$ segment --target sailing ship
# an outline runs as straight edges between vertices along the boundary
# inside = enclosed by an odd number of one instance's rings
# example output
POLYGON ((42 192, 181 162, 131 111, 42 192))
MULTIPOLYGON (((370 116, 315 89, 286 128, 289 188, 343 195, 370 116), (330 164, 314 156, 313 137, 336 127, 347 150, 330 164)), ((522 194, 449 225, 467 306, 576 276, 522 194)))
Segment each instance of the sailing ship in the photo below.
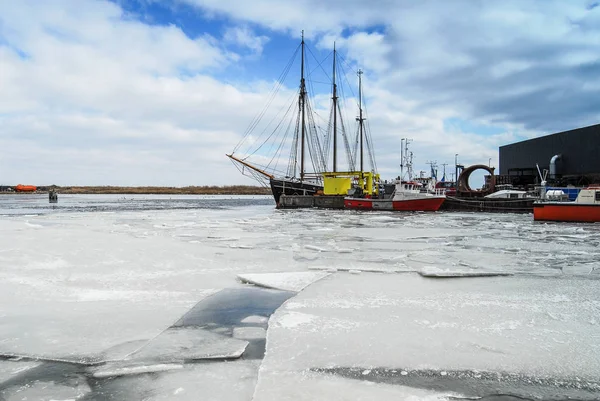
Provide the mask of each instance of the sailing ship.
MULTIPOLYGON (((330 182, 340 175, 350 174, 356 184, 362 180, 365 187, 366 178, 374 176, 376 168, 370 133, 365 127, 362 103, 362 71, 358 70, 359 80, 359 116, 355 119, 359 122, 353 150, 349 136, 344 129, 348 124, 343 122, 341 106, 338 101, 338 85, 336 79, 340 67, 336 62, 338 55, 334 45, 333 49, 332 100, 329 122, 324 136, 319 130, 315 121, 314 112, 307 90, 307 73, 306 45, 303 31, 300 46, 300 83, 294 104, 288 108, 283 117, 294 117, 294 121, 284 125, 280 120, 272 130, 267 126, 256 139, 251 136, 266 113, 265 109, 252 121, 242 140, 228 156, 243 174, 249 175, 270 188, 276 203, 280 204, 281 195, 331 195, 324 186, 324 182, 330 182), (349 168, 347 172, 339 172, 340 161, 338 137, 342 137, 346 152, 346 161, 349 168), (279 169, 278 164, 286 144, 291 146, 286 170, 279 169), (364 150, 366 146, 372 170, 364 174, 364 150), (241 148, 246 141, 258 146, 254 149, 249 149, 241 156, 241 148), (360 172, 356 172, 354 166, 360 143, 360 172), (332 169, 328 171, 329 149, 333 149, 332 162, 332 169), (272 154, 260 152, 268 148, 276 150, 272 154), (293 134, 290 141, 289 134, 293 127, 293 134), (275 131, 284 131, 282 135, 277 135, 275 131), (266 139, 262 140, 263 133, 266 139), (294 109, 295 115, 291 116, 294 109)), ((293 62, 297 50, 276 85, 268 102, 273 100, 293 62)), ((274 116, 270 124, 277 120, 274 116)))

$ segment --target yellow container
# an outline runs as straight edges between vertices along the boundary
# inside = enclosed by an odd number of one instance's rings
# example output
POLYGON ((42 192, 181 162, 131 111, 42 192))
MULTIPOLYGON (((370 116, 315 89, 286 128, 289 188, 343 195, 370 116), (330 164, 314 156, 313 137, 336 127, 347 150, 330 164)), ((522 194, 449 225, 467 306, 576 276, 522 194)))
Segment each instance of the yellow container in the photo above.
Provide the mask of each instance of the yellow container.
POLYGON ((324 195, 347 195, 348 191, 352 186, 352 177, 340 177, 330 176, 324 175, 324 195))
POLYGON ((333 172, 323 173, 324 185, 324 195, 347 195, 348 191, 352 188, 353 184, 360 186, 366 194, 373 195, 377 195, 378 191, 379 175, 368 172, 350 171, 352 172, 333 172))

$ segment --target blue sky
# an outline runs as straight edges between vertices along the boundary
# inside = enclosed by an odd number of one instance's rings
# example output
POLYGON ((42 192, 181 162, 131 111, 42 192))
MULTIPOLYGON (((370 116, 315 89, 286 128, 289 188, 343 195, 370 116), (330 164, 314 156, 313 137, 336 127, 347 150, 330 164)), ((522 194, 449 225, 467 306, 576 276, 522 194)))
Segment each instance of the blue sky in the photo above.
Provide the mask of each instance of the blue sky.
MULTIPOLYGON (((252 1, 180 0, 26 0, 17 2, 0 0, 0 147, 10 150, 0 155, 1 184, 120 185, 158 185, 253 184, 223 157, 237 145, 253 118, 267 102, 273 83, 298 45, 301 30, 305 29, 308 46, 320 61, 330 54, 333 41, 351 66, 365 70, 365 95, 378 163, 384 177, 397 175, 400 137, 411 137, 417 171, 428 170, 427 160, 452 163, 457 152, 463 164, 497 162, 499 145, 546 134, 597 123, 600 118, 600 8, 595 1, 535 0, 424 2, 381 0, 371 3, 355 0, 252 1)), ((290 71, 290 79, 272 102, 281 109, 297 87, 297 71, 290 71)), ((314 83, 317 101, 326 114, 330 85, 314 83)), ((355 111, 351 102, 347 111, 348 122, 353 120, 355 111)), ((314 81, 325 82, 328 77, 317 70, 314 81)))
MULTIPOLYGON (((279 75, 283 67, 298 45, 301 30, 295 33, 296 38, 287 33, 275 32, 254 23, 236 21, 221 14, 216 14, 180 1, 124 0, 111 0, 124 10, 127 18, 133 18, 146 24, 168 26, 173 25, 179 28, 191 39, 210 36, 222 47, 235 52, 244 57, 243 64, 235 64, 222 71, 212 71, 213 75, 230 82, 241 82, 249 80, 273 80, 279 75), (256 55, 256 50, 235 42, 224 42, 223 38, 229 30, 242 26, 252 32, 252 35, 265 38, 265 44, 261 49, 260 56, 256 55)), ((330 51, 311 46, 311 50, 321 61, 330 51)))

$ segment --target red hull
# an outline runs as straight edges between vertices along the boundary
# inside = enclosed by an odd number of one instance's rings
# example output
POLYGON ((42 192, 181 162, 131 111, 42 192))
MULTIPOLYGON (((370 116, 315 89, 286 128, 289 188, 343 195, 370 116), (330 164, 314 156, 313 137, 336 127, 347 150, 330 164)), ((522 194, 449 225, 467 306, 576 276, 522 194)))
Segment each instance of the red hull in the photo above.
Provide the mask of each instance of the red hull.
POLYGON ((353 209, 372 210, 373 208, 372 199, 351 198, 353 199, 344 199, 344 207, 347 209, 353 209))
POLYGON ((344 200, 345 209, 372 210, 383 210, 406 211, 437 211, 441 206, 445 199, 440 197, 431 197, 433 198, 428 198, 412 200, 402 200, 398 201, 375 199, 349 198, 344 200))
POLYGON ((533 208, 534 216, 534 220, 539 221, 553 221, 576 222, 600 222, 600 205, 590 205, 570 203, 562 203, 556 204, 550 203, 534 204, 533 208))

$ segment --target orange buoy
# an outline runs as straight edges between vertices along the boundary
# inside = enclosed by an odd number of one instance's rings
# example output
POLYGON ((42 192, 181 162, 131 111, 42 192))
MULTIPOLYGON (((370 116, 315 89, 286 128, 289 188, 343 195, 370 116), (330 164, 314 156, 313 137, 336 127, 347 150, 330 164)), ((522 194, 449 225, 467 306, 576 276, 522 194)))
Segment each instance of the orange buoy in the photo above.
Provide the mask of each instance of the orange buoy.
POLYGON ((32 185, 26 185, 18 184, 15 188, 16 191, 19 192, 35 192, 37 189, 37 187, 32 185))

